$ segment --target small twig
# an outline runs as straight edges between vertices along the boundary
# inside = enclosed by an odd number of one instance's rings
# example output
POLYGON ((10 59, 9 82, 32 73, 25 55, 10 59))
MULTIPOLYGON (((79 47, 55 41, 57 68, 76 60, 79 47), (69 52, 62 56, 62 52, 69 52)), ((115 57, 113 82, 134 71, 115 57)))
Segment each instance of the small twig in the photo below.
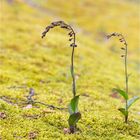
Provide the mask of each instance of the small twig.
POLYGON ((57 107, 53 105, 51 105, 37 101, 33 101, 35 100, 32 98, 35 94, 35 92, 33 88, 30 88, 29 93, 29 95, 27 97, 27 102, 25 103, 30 104, 37 104, 35 103, 41 104, 50 108, 61 110, 64 110, 68 108, 63 108, 57 107))
POLYGON ((1 100, 11 105, 20 105, 20 103, 25 104, 38 104, 36 103, 41 104, 50 108, 54 109, 63 110, 67 110, 67 108, 63 108, 57 107, 53 105, 40 102, 32 100, 31 102, 27 101, 27 102, 24 101, 20 102, 16 102, 14 103, 6 98, 7 97, 0 97, 0 101, 1 100))
POLYGON ((50 108, 54 109, 63 110, 67 110, 67 108, 63 108, 57 107, 53 105, 48 104, 40 102, 33 102, 33 104, 37 104, 35 103, 41 104, 50 108))
POLYGON ((11 86, 6 88, 11 89, 13 89, 11 88, 18 89, 27 88, 27 86, 11 86))
POLYGON ((13 102, 8 100, 5 96, 1 97, 0 96, 0 100, 1 100, 9 104, 14 105, 14 103, 13 102))

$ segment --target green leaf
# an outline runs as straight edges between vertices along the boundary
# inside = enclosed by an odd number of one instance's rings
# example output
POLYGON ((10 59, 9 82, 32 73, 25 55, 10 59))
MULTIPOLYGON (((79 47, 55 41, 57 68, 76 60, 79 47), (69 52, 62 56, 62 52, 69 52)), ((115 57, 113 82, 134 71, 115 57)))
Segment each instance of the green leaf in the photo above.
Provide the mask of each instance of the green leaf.
POLYGON ((140 99, 140 97, 136 96, 134 96, 134 97, 128 100, 127 104, 127 108, 130 108, 131 105, 139 99, 140 99))
POLYGON ((116 90, 119 94, 120 92, 120 96, 121 94, 127 101, 128 99, 128 94, 124 91, 120 89, 113 89, 116 90))
POLYGON ((78 113, 75 113, 71 115, 70 116, 68 120, 69 126, 75 126, 77 122, 78 122, 81 117, 81 113, 80 112, 76 112, 78 113))
POLYGON ((125 116, 128 116, 128 111, 125 110, 125 108, 121 108, 117 109, 125 116))
POLYGON ((78 112, 78 106, 79 96, 80 95, 76 96, 71 100, 71 102, 68 107, 69 111, 70 115, 71 114, 78 112))

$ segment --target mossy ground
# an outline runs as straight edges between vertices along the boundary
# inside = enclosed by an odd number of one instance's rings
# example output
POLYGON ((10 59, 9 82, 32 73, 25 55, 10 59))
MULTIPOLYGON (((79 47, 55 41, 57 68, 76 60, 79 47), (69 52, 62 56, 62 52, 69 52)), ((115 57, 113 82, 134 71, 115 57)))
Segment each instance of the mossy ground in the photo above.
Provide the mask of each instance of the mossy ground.
POLYGON ((97 0, 99 1, 87 0, 83 1, 77 0, 72 0, 68 2, 62 0, 59 2, 56 0, 39 1, 33 0, 28 5, 26 0, 16 0, 12 3, 2 0, 0 8, 0 65, 0 112, 5 112, 6 118, 0 120, 0 139, 4 140, 27 139, 32 138, 32 132, 36 139, 41 140, 61 139, 72 140, 76 139, 83 140, 131 140, 140 139, 140 100, 130 109, 129 123, 124 125, 123 117, 117 109, 124 104, 122 98, 115 98, 112 89, 116 87, 124 88, 124 75, 123 62, 120 56, 121 52, 120 49, 121 45, 116 38, 106 42, 104 35, 114 31, 123 33, 128 41, 129 46, 129 73, 132 73, 129 83, 129 96, 140 95, 139 91, 140 87, 138 86, 139 78, 139 61, 138 57, 139 43, 138 32, 139 28, 138 15, 138 3, 134 2, 125 1, 97 0), (79 107, 83 118, 78 122, 78 130, 76 134, 64 134, 63 129, 68 127, 68 114, 67 110, 52 110, 42 105, 38 104, 34 105, 32 109, 24 109, 27 95, 30 87, 34 88, 35 92, 34 100, 60 107, 66 107, 72 97, 71 86, 70 63, 71 48, 69 46, 67 32, 58 28, 53 30, 47 35, 45 39, 41 40, 41 33, 48 24, 57 19, 64 20, 72 25, 77 32, 77 46, 75 56, 75 68, 77 83, 77 92, 80 96, 79 107))

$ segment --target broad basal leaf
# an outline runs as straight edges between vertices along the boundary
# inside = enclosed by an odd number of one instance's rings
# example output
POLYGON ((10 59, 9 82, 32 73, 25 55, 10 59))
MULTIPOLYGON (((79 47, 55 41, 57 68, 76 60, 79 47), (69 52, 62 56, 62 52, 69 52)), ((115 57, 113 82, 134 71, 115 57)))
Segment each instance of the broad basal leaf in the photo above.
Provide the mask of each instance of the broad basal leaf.
POLYGON ((128 114, 128 111, 125 110, 125 108, 119 108, 118 110, 125 116, 129 115, 128 114))
POLYGON ((71 102, 68 107, 69 111, 70 115, 71 114, 78 112, 78 106, 79 96, 80 95, 76 96, 71 100, 71 102))
POLYGON ((69 122, 69 126, 75 126, 77 122, 78 122, 81 117, 81 113, 80 112, 76 112, 78 113, 75 113, 71 115, 70 116, 68 122, 69 122))
POLYGON ((130 108, 131 105, 139 99, 140 99, 140 97, 136 96, 134 96, 134 97, 128 100, 127 104, 127 108, 130 108))
POLYGON ((120 89, 113 89, 116 91, 127 100, 128 100, 128 94, 124 91, 120 89))

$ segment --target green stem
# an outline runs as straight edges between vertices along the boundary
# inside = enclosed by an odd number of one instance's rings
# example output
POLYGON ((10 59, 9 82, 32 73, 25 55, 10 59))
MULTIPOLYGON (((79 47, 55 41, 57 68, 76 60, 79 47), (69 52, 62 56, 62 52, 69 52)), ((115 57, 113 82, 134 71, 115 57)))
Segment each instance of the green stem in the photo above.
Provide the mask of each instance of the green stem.
POLYGON ((74 98, 76 94, 76 85, 75 81, 74 68, 74 48, 75 48, 74 46, 72 50, 71 63, 71 72, 73 83, 72 85, 73 93, 74 98))
MULTIPOLYGON (((76 84, 75 80, 74 67, 74 53, 75 47, 76 43, 75 45, 76 40, 76 36, 74 31, 71 26, 69 26, 71 29, 73 33, 73 42, 74 44, 72 48, 71 61, 71 69, 72 83, 72 87, 73 97, 77 96, 76 95, 76 84)), ((70 131, 71 133, 75 133, 76 129, 76 125, 74 126, 70 126, 70 131)))
MULTIPOLYGON (((127 52, 128 54, 127 49, 127 43, 125 41, 125 86, 126 94, 128 94, 128 76, 127 63, 127 52)), ((128 121, 128 115, 126 115, 125 118, 125 123, 129 122, 128 121)), ((126 110, 128 113, 127 103, 128 101, 126 99, 126 110)))
POLYGON ((74 67, 74 52, 75 48, 76 36, 74 31, 71 27, 72 26, 69 26, 71 29, 73 33, 74 37, 73 35, 74 43, 73 41, 74 44, 72 49, 71 60, 71 69, 72 83, 73 81, 72 85, 73 97, 77 96, 76 95, 76 84, 75 80, 74 67))

